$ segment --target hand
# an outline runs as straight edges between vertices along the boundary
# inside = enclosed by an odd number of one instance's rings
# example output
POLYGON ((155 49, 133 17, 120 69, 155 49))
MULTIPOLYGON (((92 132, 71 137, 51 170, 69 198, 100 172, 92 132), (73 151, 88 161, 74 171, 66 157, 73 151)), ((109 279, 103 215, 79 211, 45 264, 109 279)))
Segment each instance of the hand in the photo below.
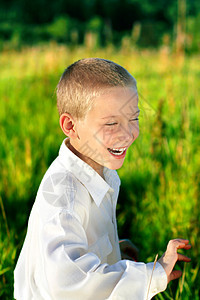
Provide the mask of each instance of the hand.
POLYGON ((168 281, 168 283, 172 280, 179 278, 182 274, 182 272, 178 270, 173 270, 174 267, 177 261, 182 261, 189 262, 192 260, 186 256, 181 254, 176 251, 179 249, 190 249, 191 247, 191 245, 189 245, 189 241, 184 239, 173 239, 175 240, 171 240, 168 244, 166 252, 163 255, 158 261, 163 267, 167 275, 168 281))
POLYGON ((138 249, 129 239, 124 239, 119 241, 120 248, 122 259, 125 259, 137 261, 138 259, 139 250, 138 249))

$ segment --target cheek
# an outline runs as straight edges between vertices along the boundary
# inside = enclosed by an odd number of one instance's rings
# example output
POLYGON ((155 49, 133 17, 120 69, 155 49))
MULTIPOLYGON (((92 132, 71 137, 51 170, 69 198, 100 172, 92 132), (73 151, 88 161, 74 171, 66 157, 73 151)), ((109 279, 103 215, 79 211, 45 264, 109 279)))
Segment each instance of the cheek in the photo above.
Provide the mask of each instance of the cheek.
POLYGON ((134 126, 132 130, 134 138, 135 140, 139 135, 139 124, 138 124, 134 126))
POLYGON ((139 127, 138 130, 137 129, 134 133, 134 140, 136 140, 138 138, 139 134, 139 127))
POLYGON ((114 137, 114 131, 110 129, 105 128, 101 128, 103 129, 99 130, 95 136, 94 134, 94 138, 103 146, 107 148, 107 147, 114 137))
POLYGON ((139 128, 139 126, 136 131, 136 135, 135 133, 137 139, 137 137, 138 137, 140 133, 139 128))

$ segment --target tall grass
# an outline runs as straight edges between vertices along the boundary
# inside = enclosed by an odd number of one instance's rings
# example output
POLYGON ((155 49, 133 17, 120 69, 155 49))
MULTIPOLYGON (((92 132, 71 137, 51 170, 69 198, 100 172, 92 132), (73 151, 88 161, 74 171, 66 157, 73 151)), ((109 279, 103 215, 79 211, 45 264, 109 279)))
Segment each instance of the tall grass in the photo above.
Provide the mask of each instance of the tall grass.
POLYGON ((12 299, 13 287, 13 269, 24 239, 28 217, 39 184, 45 171, 57 154, 61 142, 64 137, 59 127, 54 90, 61 74, 67 65, 80 58, 94 56, 107 58, 115 61, 127 68, 137 79, 140 98, 140 136, 128 152, 124 165, 119 171, 122 183, 117 212, 119 232, 120 237, 129 237, 140 249, 140 259, 144 261, 152 261, 157 253, 162 254, 165 249, 169 239, 179 237, 189 238, 193 248, 189 252, 193 262, 185 266, 180 262, 180 267, 184 271, 181 279, 170 284, 166 292, 157 296, 156 299, 190 299, 199 300, 200 286, 199 272, 200 212, 198 201, 200 197, 200 125, 199 118, 200 112, 198 96, 200 92, 199 82, 200 74, 197 62, 200 58, 196 56, 188 57, 178 56, 168 53, 164 49, 158 52, 138 51, 126 48, 117 51, 111 47, 104 49, 94 50, 83 48, 72 49, 52 44, 51 45, 24 49, 20 52, 11 51, 1 53, 0 60, 1 71, 0 76, 0 196, 1 203, 0 208, 0 299, 12 299))

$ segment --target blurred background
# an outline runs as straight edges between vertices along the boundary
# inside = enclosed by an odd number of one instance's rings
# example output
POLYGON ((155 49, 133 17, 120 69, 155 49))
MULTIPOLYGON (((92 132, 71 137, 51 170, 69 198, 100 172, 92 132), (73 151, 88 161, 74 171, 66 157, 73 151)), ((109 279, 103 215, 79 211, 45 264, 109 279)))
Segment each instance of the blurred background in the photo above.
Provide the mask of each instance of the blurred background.
POLYGON ((0 182, 0 299, 13 299, 13 271, 25 237, 29 214, 42 178, 46 170, 56 156, 64 136, 59 127, 59 119, 56 107, 55 89, 61 75, 67 66, 77 60, 86 57, 100 57, 112 60, 124 66, 136 79, 138 84, 140 115, 140 136, 128 151, 124 165, 118 172, 121 179, 121 189, 117 209, 119 238, 129 238, 140 248, 139 261, 153 261, 157 253, 161 255, 170 239, 179 237, 188 238, 193 246, 188 255, 193 259, 190 264, 185 265, 181 263, 176 266, 184 271, 181 280, 170 283, 167 290, 154 299, 196 300, 200 299, 200 276, 199 272, 200 240, 200 124, 199 120, 200 110, 200 4, 199 0, 84 0, 56 0, 36 0, 32 2, 23 0, 0 0, 0 182))
POLYGON ((28 46, 51 41, 62 43, 72 46, 85 44, 92 47, 105 46, 112 44, 119 47, 124 43, 130 44, 138 47, 157 48, 164 45, 169 46, 173 49, 184 50, 188 53, 198 52, 200 40, 199 36, 200 14, 200 4, 198 0, 166 0, 156 1, 145 0, 141 1, 137 0, 60 0, 56 1, 48 0, 36 0, 32 2, 24 0, 0 0, 0 49, 5 49, 14 48, 19 49, 25 45, 28 46))

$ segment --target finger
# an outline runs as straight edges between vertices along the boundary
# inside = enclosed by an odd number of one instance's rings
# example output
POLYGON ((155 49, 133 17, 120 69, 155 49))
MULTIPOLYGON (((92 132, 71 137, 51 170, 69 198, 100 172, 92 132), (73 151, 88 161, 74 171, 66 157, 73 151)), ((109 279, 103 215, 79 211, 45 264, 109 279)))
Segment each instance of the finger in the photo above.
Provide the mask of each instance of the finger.
POLYGON ((186 244, 189 244, 189 240, 187 239, 174 239, 177 240, 186 244))
POLYGON ((180 278, 182 276, 182 272, 179 270, 173 270, 168 278, 168 282, 171 282, 169 281, 174 280, 180 278))
POLYGON ((188 250, 188 248, 189 250, 192 246, 189 244, 185 246, 184 249, 188 250))
POLYGON ((189 241, 187 240, 179 239, 176 239, 169 241, 167 248, 167 251, 172 252, 173 252, 173 253, 177 251, 177 249, 190 249, 191 247, 191 245, 189 245, 189 241))
POLYGON ((187 250, 191 248, 191 245, 190 244, 186 244, 180 243, 180 244, 177 249, 182 249, 180 248, 185 249, 187 250))
POLYGON ((139 249, 135 246, 137 245, 135 245, 128 239, 123 239, 125 240, 121 240, 119 241, 120 247, 124 248, 128 248, 132 249, 136 252, 139 252, 139 249))
POLYGON ((178 243, 182 244, 186 244, 185 245, 189 244, 189 240, 185 239, 172 239, 174 240, 170 240, 169 243, 170 244, 174 244, 172 243, 178 244, 176 243, 180 244, 178 243))
POLYGON ((179 238, 171 240, 176 242, 177 241, 181 243, 188 244, 189 244, 189 240, 187 239, 179 239, 179 238))
POLYGON ((178 260, 181 261, 190 262, 191 260, 192 259, 182 254, 178 253, 178 260))

